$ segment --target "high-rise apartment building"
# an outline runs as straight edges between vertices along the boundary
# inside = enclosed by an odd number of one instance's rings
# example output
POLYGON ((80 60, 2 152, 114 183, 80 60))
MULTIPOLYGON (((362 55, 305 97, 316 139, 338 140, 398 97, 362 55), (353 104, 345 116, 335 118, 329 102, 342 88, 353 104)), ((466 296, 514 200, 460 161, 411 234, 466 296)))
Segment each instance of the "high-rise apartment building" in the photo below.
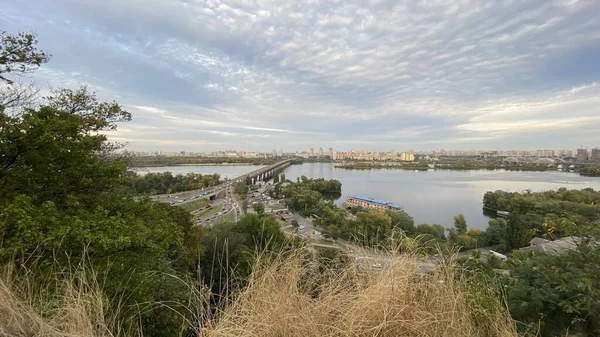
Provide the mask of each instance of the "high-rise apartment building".
POLYGON ((310 148, 310 155, 311 157, 314 156, 314 148, 310 148))
POLYGON ((576 160, 578 162, 586 162, 588 158, 587 155, 587 149, 577 149, 577 153, 576 160))
POLYGON ((319 150, 319 157, 322 157, 324 155, 324 151, 322 147, 320 147, 319 150))
POLYGON ((595 148, 591 150, 591 152, 590 161, 598 163, 600 163, 600 148, 595 148))

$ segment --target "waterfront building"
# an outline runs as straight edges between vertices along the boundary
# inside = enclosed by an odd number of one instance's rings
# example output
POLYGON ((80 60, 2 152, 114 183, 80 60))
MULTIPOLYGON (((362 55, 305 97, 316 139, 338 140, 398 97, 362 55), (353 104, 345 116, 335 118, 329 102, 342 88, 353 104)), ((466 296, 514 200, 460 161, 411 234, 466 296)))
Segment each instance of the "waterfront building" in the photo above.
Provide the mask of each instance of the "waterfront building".
POLYGON ((354 207, 359 206, 367 209, 388 210, 401 211, 404 209, 399 205, 387 202, 383 200, 366 197, 358 196, 350 197, 346 200, 346 207, 354 207))

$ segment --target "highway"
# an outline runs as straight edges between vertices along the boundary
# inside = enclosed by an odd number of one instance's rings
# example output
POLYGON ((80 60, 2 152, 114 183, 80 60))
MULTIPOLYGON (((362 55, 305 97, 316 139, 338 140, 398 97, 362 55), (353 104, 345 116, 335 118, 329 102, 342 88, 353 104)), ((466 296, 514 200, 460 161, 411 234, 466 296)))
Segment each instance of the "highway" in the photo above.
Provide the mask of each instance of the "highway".
MULTIPOLYGON (((231 184, 227 184, 224 188, 224 192, 225 198, 220 200, 216 201, 212 204, 210 210, 221 205, 222 208, 219 212, 208 215, 205 217, 196 220, 196 225, 200 225, 207 226, 213 224, 216 220, 233 212, 235 222, 239 221, 238 220, 238 216, 243 214, 242 206, 235 199, 233 192, 231 184)), ((194 214, 195 210, 191 213, 194 214)))

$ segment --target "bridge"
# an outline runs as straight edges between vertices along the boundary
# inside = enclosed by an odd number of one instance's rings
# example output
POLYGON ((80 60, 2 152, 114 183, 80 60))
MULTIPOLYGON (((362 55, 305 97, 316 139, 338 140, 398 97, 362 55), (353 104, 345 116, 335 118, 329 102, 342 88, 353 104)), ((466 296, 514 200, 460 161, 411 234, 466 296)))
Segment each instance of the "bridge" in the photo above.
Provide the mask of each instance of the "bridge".
POLYGON ((281 171, 287 167, 291 165, 292 159, 287 159, 289 160, 284 160, 256 170, 238 177, 237 177, 231 181, 236 182, 243 182, 249 177, 254 185, 257 181, 265 181, 271 178, 277 173, 281 171))
MULTIPOLYGON (((216 200, 219 193, 224 193, 227 182, 222 183, 222 184, 207 188, 207 193, 200 190, 185 191, 162 195, 156 195, 149 197, 153 199, 159 199, 164 202, 177 202, 177 204, 182 204, 190 202, 197 199, 205 199, 216 200)), ((229 179, 228 182, 245 182, 248 177, 251 179, 252 185, 259 181, 265 181, 271 178, 276 174, 291 165, 292 160, 284 160, 258 169, 246 174, 240 176, 233 179, 229 179)))

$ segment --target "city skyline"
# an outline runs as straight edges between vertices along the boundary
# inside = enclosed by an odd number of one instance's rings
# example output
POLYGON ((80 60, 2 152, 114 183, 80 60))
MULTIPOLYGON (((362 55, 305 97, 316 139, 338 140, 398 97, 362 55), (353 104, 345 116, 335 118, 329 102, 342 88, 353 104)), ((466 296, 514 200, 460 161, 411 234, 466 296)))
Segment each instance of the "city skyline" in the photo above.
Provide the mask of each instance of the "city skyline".
POLYGON ((226 149, 214 151, 165 151, 161 150, 143 151, 127 151, 133 154, 142 156, 161 155, 208 156, 217 157, 238 156, 251 158, 260 155, 270 155, 274 156, 293 155, 309 158, 310 157, 322 157, 326 156, 335 157, 334 153, 342 153, 346 155, 352 153, 357 153, 361 155, 368 154, 385 154, 394 157, 400 157, 404 154, 419 155, 431 154, 436 155, 449 156, 472 155, 477 156, 485 154, 500 156, 527 156, 550 157, 576 157, 585 153, 589 158, 600 159, 600 147, 581 147, 574 149, 556 148, 558 149, 535 149, 531 150, 527 149, 470 149, 466 150, 454 149, 437 149, 428 151, 409 149, 405 150, 391 149, 384 150, 368 149, 335 149, 331 147, 327 148, 320 147, 317 149, 313 148, 290 151, 285 151, 282 149, 273 149, 270 151, 258 151, 246 150, 226 149))
POLYGON ((424 150, 486 148, 577 148, 582 144, 599 144, 600 112, 600 23, 597 19, 600 2, 581 0, 486 1, 482 0, 401 2, 374 0, 359 2, 315 2, 219 0, 199 1, 137 0, 106 1, 6 0, 0 13, 0 23, 7 32, 36 31, 40 47, 52 55, 52 61, 21 81, 34 80, 46 94, 48 86, 74 88, 86 83, 101 99, 118 101, 133 114, 133 121, 108 134, 110 140, 129 143, 128 150, 211 151, 226 148, 248 148, 265 152, 282 147, 292 149, 310 148, 317 138, 329 148, 418 148, 424 150))

